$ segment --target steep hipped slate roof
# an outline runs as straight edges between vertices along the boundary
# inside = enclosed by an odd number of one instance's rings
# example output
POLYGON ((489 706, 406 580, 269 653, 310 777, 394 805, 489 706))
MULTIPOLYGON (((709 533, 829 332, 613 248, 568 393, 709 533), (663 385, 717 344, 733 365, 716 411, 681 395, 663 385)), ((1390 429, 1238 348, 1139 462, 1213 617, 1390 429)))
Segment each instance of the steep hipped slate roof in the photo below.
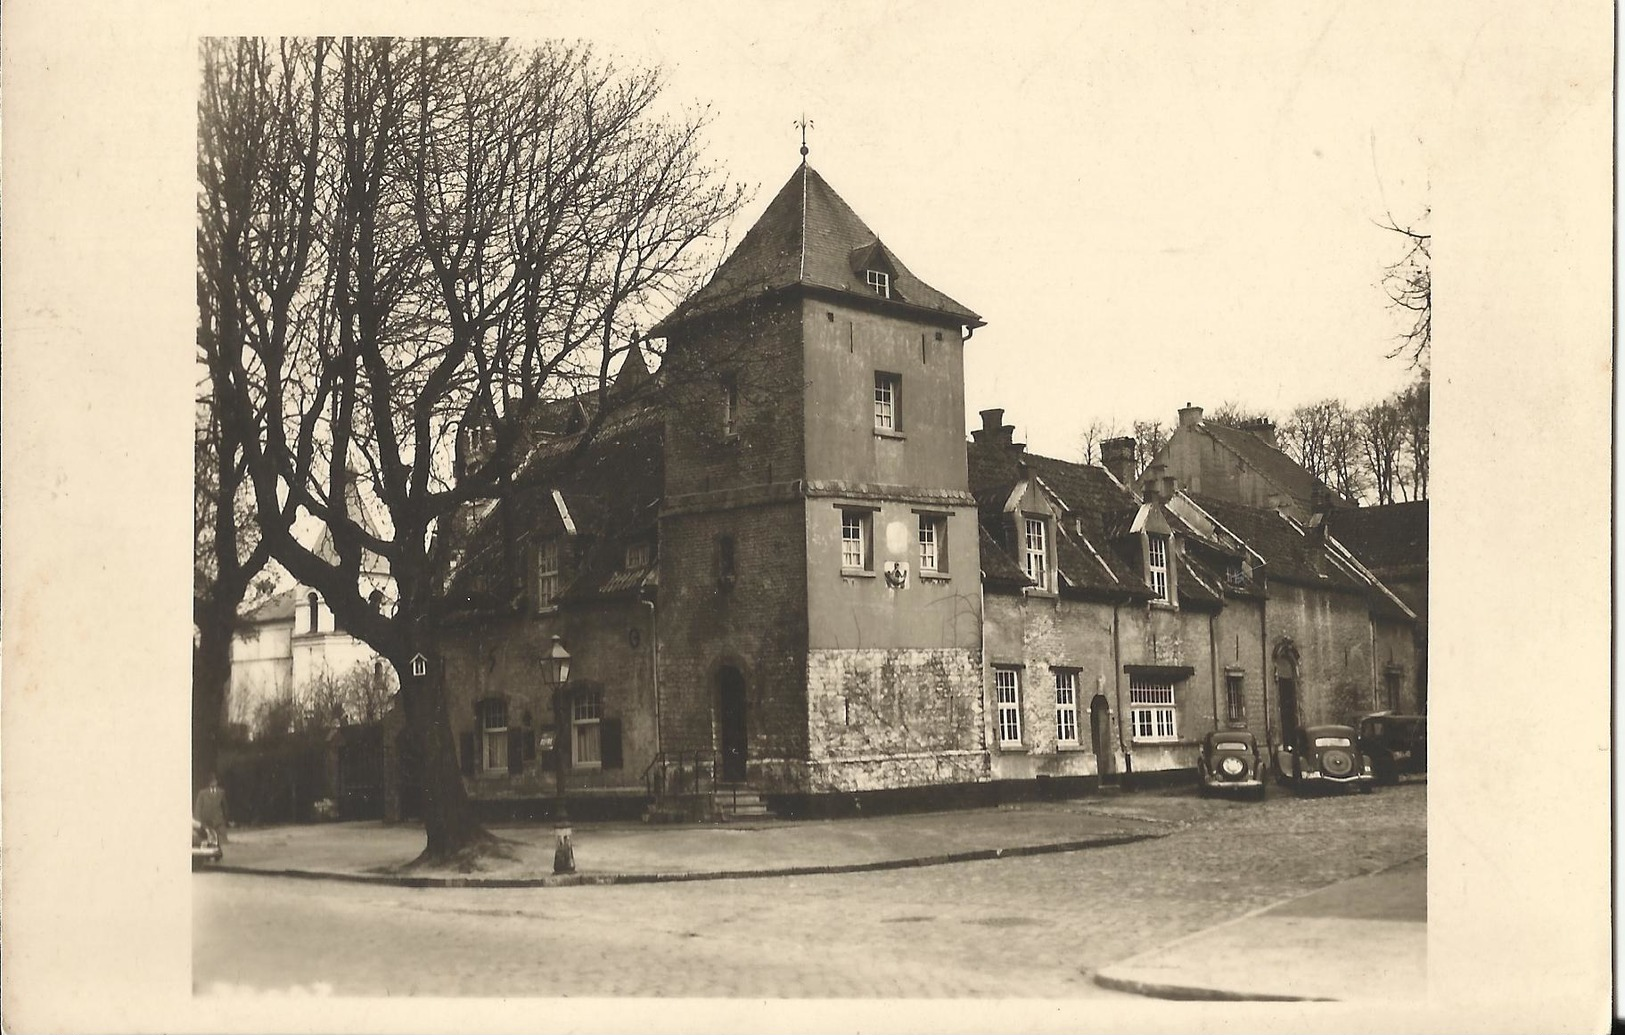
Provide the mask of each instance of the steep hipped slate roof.
POLYGON ((1334 500, 1350 507, 1354 505, 1279 449, 1270 445, 1251 432, 1211 421, 1202 421, 1195 426, 1239 457, 1267 480, 1295 498, 1306 510, 1311 506, 1314 492, 1318 487, 1330 493, 1334 500))
POLYGON ((1429 534, 1427 501, 1411 502, 1333 511, 1330 520, 1331 533, 1369 567, 1377 571, 1423 570, 1428 562, 1429 534))
POLYGON ((762 295, 796 286, 828 289, 875 301, 876 294, 866 286, 855 262, 884 260, 891 268, 892 303, 947 315, 956 321, 980 327, 982 319, 974 312, 916 278, 816 171, 803 162, 711 280, 650 331, 657 337, 695 317, 714 312, 762 295))

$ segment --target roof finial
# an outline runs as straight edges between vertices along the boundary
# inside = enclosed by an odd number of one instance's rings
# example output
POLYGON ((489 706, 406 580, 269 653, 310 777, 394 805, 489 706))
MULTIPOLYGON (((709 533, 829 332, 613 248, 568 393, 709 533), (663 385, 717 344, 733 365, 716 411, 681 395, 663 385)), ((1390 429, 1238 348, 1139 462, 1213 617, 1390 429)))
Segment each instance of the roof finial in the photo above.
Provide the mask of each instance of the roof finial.
POLYGON ((814 123, 806 117, 803 113, 801 118, 792 123, 801 129, 801 143, 800 152, 803 162, 805 163, 809 150, 806 139, 807 130, 814 127, 814 123))

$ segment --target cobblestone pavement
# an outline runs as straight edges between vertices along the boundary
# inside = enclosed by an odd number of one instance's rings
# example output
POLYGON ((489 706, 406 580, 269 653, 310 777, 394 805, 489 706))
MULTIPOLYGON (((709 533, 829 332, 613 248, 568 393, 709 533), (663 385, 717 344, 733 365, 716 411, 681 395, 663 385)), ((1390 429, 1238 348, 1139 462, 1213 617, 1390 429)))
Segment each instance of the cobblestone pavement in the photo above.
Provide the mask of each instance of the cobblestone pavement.
POLYGON ((680 884, 506 890, 458 889, 411 890, 206 873, 194 876, 194 980, 202 994, 298 989, 352 995, 831 997, 1094 997, 1113 995, 1090 982, 1091 971, 1261 906, 1417 856, 1425 851, 1426 785, 1410 784, 1369 795, 1297 799, 1279 792, 1262 804, 1200 799, 1190 794, 1144 794, 1080 801, 1075 807, 1173 824, 1177 832, 1160 840, 1069 853, 873 873, 680 884))

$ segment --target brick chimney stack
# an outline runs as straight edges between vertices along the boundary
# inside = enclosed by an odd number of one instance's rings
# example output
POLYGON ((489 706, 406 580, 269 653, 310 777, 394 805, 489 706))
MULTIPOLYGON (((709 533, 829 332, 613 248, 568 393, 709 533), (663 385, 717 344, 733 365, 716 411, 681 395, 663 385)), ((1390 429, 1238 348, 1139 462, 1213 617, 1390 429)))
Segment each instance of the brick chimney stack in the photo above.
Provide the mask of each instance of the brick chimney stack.
POLYGON ((1135 473, 1135 440, 1131 437, 1120 437, 1101 441, 1100 446, 1100 464, 1125 486, 1132 486, 1135 473))
POLYGON ((1178 410, 1179 428, 1192 428, 1201 421, 1203 414, 1203 408, 1187 402, 1186 406, 1178 410))
POLYGON ((979 411, 983 424, 981 428, 972 431, 972 439, 978 443, 1012 445, 1014 428, 1003 423, 1004 410, 1000 408, 991 408, 979 411))

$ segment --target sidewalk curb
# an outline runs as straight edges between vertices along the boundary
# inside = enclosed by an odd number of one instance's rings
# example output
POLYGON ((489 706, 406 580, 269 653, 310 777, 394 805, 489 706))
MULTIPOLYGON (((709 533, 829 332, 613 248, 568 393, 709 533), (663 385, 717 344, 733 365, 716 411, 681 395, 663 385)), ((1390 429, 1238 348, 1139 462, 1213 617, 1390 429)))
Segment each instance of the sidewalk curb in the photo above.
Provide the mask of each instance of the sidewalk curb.
POLYGON ((411 888, 480 888, 501 889, 690 882, 874 872, 1016 857, 1073 852, 1087 849, 1128 844, 1169 836, 1161 832, 1112 835, 1066 842, 949 853, 920 857, 860 863, 786 867, 772 869, 653 873, 566 874, 535 878, 455 877, 402 876, 293 869, 273 869, 217 864, 207 867, 207 871, 246 875, 311 880, 323 880, 411 888))
MULTIPOLYGON (((1094 972, 1092 978, 1096 984, 1106 988, 1154 998, 1177 1000, 1297 1002, 1308 1001, 1341 1001, 1331 997, 1244 990, 1211 986, 1187 985, 1134 977, 1133 962, 1203 937, 1216 930, 1258 918, 1284 905, 1323 891, 1345 881, 1334 882, 1290 896, 1136 954, 1121 964, 1110 965, 1094 972)), ((1427 857, 1425 851, 1345 880, 1375 876, 1427 857)))

